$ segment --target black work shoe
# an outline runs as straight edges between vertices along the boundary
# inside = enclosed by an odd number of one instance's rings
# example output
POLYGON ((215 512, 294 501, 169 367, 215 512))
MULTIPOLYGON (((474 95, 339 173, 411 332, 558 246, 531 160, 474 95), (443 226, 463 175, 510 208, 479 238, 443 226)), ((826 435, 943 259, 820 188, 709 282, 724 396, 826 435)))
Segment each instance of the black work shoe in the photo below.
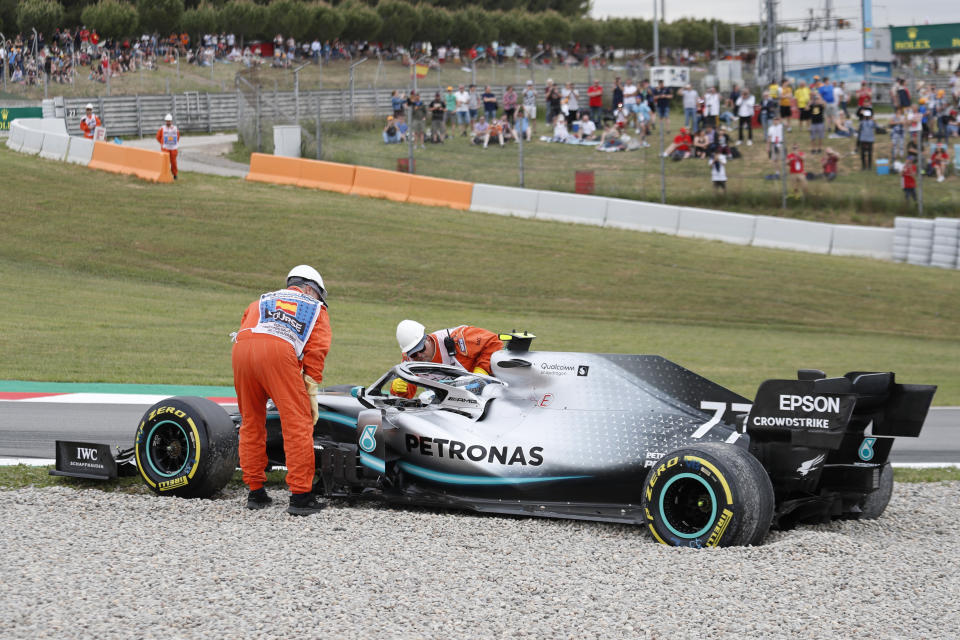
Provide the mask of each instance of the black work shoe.
POLYGON ((302 516, 311 515, 319 512, 326 507, 326 503, 319 500, 315 494, 311 493, 305 493, 303 494, 292 494, 287 512, 289 514, 297 516, 302 516))
POLYGON ((247 509, 256 510, 265 508, 272 504, 273 500, 267 493, 265 489, 261 487, 260 489, 250 491, 248 494, 246 506, 247 509))

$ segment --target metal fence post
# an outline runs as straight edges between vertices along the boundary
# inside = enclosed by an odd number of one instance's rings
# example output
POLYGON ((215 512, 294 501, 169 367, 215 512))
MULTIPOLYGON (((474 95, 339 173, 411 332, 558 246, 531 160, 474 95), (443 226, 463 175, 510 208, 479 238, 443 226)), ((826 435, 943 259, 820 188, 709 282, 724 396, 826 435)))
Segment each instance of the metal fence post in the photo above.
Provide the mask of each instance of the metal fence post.
POLYGON ((660 169, 661 195, 661 203, 666 204, 665 164, 664 147, 664 125, 662 120, 658 118, 657 124, 659 135, 659 147, 660 169))
MULTIPOLYGON (((519 186, 523 189, 525 185, 524 166, 524 148, 523 143, 525 132, 518 132, 515 127, 513 132, 517 135, 518 149, 519 177, 519 186)), ((527 127, 531 126, 528 121, 527 127)))
POLYGON ((141 98, 138 94, 136 97, 137 123, 137 128, 139 137, 143 139, 142 122, 142 117, 141 98))
POLYGON ((237 88, 237 123, 238 139, 246 146, 244 131, 244 101, 241 90, 237 88))
POLYGON ((261 94, 259 85, 257 86, 256 103, 256 135, 257 153, 262 152, 261 116, 262 115, 261 104, 261 94))
POLYGON ((316 93, 316 103, 317 107, 316 112, 316 160, 322 160, 322 148, 321 115, 321 102, 319 92, 316 93))
POLYGON ((787 207, 787 183, 786 172, 787 168, 786 161, 786 142, 784 138, 781 143, 780 155, 781 163, 781 167, 780 172, 781 176, 782 196, 782 207, 785 211, 787 207))
POLYGON ((922 130, 918 136, 918 159, 917 182, 917 198, 918 216, 923 216, 923 188, 922 190, 923 179, 922 181, 924 171, 923 166, 923 134, 922 130))
POLYGON ((210 94, 206 93, 207 122, 207 130, 208 134, 212 133, 212 122, 211 105, 211 101, 210 94))
POLYGON ((414 166, 414 138, 412 134, 412 125, 413 121, 412 114, 412 106, 408 106, 407 109, 408 131, 407 135, 409 140, 408 149, 408 173, 413 174, 415 173, 414 166))

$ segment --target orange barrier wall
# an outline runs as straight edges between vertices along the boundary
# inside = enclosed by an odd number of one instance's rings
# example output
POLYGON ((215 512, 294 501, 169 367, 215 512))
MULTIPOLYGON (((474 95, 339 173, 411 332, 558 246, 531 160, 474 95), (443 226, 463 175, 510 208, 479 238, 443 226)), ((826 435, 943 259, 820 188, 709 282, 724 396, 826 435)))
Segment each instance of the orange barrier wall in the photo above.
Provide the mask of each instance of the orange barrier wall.
POLYGON ((410 174, 358 166, 350 194, 387 199, 402 202, 407 202, 409 196, 411 180, 410 174))
POLYGON ((128 175, 134 175, 142 179, 158 182, 173 182, 168 155, 162 152, 123 146, 111 143, 98 141, 94 143, 94 148, 89 167, 101 170, 128 175))
POLYGON ((250 163, 250 170, 246 178, 246 180, 287 185, 296 185, 300 179, 302 160, 298 158, 285 157, 259 153, 252 153, 250 163))
POLYGON ((125 155, 126 150, 123 146, 100 141, 94 142, 94 148, 91 160, 88 166, 95 169, 124 174, 133 174, 132 170, 127 167, 125 155))
POLYGON ((127 166, 131 168, 134 175, 142 179, 164 183, 173 182, 169 156, 166 152, 131 147, 127 147, 125 154, 127 166))
POLYGON ((412 175, 408 202, 434 206, 443 206, 461 210, 469 209, 471 202, 474 183, 412 175))
POLYGON ((296 158, 282 157, 259 153, 252 153, 249 170, 246 180, 289 185, 333 191, 346 194, 387 199, 395 201, 468 210, 472 202, 473 183, 468 182, 413 175, 406 173, 353 165, 296 158))
POLYGON ((351 191, 355 178, 357 167, 353 165, 311 160, 302 160, 300 178, 296 184, 301 187, 320 189, 333 191, 346 194, 351 191))

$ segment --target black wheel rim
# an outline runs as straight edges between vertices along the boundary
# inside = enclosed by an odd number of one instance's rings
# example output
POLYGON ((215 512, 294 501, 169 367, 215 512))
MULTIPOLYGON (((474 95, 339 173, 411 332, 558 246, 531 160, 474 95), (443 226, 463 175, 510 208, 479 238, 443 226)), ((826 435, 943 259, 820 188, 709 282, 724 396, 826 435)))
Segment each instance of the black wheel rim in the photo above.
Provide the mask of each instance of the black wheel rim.
POLYGON ((717 503, 715 491, 702 476, 689 473, 683 473, 668 479, 660 496, 659 505, 661 519, 671 533, 681 538, 692 539, 704 535, 715 522, 717 514, 717 503))

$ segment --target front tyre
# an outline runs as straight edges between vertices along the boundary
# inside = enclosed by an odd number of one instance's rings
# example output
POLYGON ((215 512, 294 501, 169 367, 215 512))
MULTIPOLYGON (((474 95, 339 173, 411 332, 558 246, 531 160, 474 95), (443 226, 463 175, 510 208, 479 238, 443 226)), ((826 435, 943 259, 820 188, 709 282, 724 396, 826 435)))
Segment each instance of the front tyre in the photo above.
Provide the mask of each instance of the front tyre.
POLYGON ((209 399, 183 396, 170 398, 156 403, 145 413, 137 430, 134 449, 138 468, 146 484, 156 493, 186 498, 208 498, 224 487, 236 469, 238 462, 238 438, 233 421, 224 409, 209 399))
POLYGON ((719 443, 704 443, 671 451, 651 469, 645 481, 642 506, 650 530, 656 540, 664 544, 697 548, 754 545, 761 543, 771 524, 774 508, 774 496, 771 481, 761 463, 745 449, 734 445, 719 443))

